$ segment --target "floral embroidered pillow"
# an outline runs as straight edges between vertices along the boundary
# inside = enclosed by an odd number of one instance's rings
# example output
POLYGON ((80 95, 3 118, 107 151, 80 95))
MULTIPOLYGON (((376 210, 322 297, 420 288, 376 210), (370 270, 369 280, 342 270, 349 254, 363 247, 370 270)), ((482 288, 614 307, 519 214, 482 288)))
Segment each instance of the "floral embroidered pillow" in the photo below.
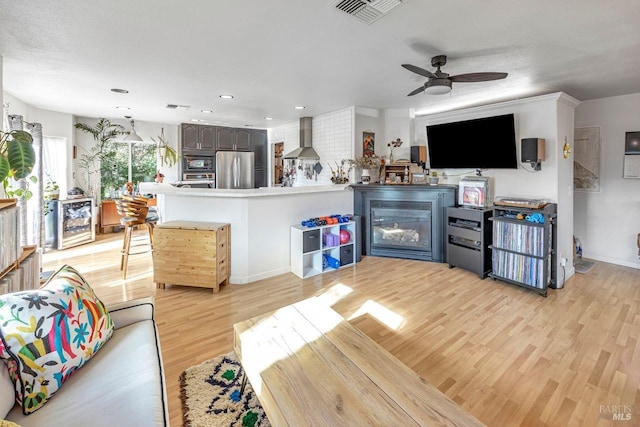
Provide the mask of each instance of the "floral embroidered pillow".
POLYGON ((0 295, 0 357, 8 367, 15 384, 17 402, 23 407, 23 413, 27 415, 42 407, 74 372, 82 366, 109 340, 113 332, 113 324, 105 307, 82 276, 72 267, 65 265, 50 278, 44 286, 37 290, 0 295))

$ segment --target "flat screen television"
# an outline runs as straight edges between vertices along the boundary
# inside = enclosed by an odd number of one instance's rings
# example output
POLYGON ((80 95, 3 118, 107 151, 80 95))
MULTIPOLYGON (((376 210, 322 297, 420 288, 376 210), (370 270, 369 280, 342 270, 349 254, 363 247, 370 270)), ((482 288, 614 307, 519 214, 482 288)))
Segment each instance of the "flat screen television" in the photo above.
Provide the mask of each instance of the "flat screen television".
POLYGON ((517 162, 514 114, 507 114, 498 116, 426 126, 429 159, 430 167, 434 169, 454 168, 477 169, 517 169, 517 162))

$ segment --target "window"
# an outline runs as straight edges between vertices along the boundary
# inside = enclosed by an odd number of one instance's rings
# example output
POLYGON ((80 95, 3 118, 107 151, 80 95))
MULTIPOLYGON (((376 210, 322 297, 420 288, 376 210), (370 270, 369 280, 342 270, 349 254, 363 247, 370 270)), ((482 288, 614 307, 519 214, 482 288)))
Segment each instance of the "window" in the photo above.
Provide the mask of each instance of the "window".
POLYGON ((101 198, 110 198, 118 191, 123 191, 126 183, 131 181, 136 188, 140 182, 149 182, 153 181, 157 168, 156 144, 152 142, 132 142, 114 141, 109 144, 108 150, 101 165, 101 198))

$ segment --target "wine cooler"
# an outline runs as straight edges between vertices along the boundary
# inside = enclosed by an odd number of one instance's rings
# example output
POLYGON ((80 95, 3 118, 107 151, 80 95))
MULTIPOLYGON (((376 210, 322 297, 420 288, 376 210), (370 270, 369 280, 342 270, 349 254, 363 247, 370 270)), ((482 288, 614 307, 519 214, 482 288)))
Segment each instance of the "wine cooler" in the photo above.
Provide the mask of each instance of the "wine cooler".
POLYGON ((45 247, 60 250, 79 245, 95 241, 94 202, 92 198, 84 198, 64 200, 56 200, 48 202, 47 214, 45 216, 45 247))

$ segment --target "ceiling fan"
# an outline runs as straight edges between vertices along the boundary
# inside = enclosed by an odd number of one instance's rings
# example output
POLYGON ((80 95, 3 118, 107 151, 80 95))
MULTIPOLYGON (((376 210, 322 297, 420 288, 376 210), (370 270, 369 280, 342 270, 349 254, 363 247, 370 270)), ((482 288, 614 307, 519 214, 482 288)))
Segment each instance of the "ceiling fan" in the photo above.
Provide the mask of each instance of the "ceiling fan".
POLYGON ((471 82, 481 82, 502 79, 506 78, 508 74, 499 72, 483 72, 463 74, 452 76, 441 71, 440 67, 445 65, 447 61, 446 55, 436 55, 431 60, 431 65, 438 68, 434 73, 419 67, 409 64, 402 64, 403 68, 428 78, 428 81, 418 88, 408 94, 407 96, 412 96, 424 91, 429 94, 445 94, 451 91, 453 82, 458 82, 462 83, 471 82))

